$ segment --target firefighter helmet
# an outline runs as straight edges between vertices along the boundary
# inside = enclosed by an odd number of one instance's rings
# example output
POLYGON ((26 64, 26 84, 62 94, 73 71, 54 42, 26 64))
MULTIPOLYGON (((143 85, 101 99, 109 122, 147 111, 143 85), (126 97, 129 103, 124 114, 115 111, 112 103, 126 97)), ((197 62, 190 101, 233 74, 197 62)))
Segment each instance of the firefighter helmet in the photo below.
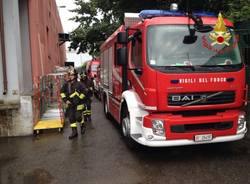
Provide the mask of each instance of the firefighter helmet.
POLYGON ((80 78, 83 79, 87 76, 83 73, 81 75, 80 73, 80 78))
POLYGON ((76 70, 72 67, 70 69, 69 67, 68 74, 71 75, 77 75, 77 74, 76 70))

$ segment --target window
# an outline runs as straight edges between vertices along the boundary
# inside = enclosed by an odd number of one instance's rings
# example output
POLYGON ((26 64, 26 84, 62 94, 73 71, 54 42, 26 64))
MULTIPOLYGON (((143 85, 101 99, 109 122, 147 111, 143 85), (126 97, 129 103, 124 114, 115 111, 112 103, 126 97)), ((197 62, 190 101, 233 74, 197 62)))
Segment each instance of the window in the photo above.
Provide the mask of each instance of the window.
MULTIPOLYGON (((152 66, 157 66, 161 67, 170 66, 174 66, 176 67, 189 65, 196 66, 221 66, 236 65, 241 63, 241 61, 239 49, 236 43, 236 40, 234 32, 231 28, 227 28, 232 36, 228 43, 228 45, 224 44, 220 44, 212 45, 212 41, 210 39, 210 32, 203 33, 195 32, 195 36, 191 36, 188 26, 184 25, 158 25, 156 26, 151 26, 148 28, 147 41, 147 49, 148 63, 152 66)), ((194 29, 191 25, 190 30, 194 29)))
POLYGON ((131 58, 132 64, 133 64, 135 68, 141 68, 142 66, 142 46, 141 37, 139 36, 135 38, 132 41, 132 54, 131 58))

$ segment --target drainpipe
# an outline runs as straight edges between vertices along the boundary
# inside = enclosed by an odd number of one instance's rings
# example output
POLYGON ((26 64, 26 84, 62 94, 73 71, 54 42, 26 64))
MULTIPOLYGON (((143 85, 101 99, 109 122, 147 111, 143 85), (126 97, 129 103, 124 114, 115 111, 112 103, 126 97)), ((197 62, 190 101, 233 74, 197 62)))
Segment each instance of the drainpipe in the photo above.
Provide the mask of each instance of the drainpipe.
POLYGON ((3 14, 3 4, 2 0, 0 0, 0 33, 1 41, 0 45, 1 43, 2 55, 2 60, 3 76, 3 84, 4 88, 3 95, 6 95, 7 93, 8 88, 7 85, 8 81, 7 80, 6 63, 5 46, 4 31, 3 14))

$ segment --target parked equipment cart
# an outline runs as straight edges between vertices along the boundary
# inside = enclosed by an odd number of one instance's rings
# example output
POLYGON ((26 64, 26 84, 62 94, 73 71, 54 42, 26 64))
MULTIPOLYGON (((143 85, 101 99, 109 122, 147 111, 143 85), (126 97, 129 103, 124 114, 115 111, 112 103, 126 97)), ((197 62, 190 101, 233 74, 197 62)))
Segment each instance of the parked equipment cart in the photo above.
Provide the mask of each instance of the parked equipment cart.
POLYGON ((59 133, 63 130, 64 124, 64 114, 63 110, 62 101, 60 97, 60 91, 63 81, 64 73, 52 73, 54 74, 50 74, 45 77, 41 78, 40 86, 40 90, 41 91, 37 92, 35 106, 36 106, 41 109, 40 110, 40 117, 37 123, 35 124, 34 129, 34 133, 35 135, 39 134, 40 130, 51 129, 58 129, 59 133))

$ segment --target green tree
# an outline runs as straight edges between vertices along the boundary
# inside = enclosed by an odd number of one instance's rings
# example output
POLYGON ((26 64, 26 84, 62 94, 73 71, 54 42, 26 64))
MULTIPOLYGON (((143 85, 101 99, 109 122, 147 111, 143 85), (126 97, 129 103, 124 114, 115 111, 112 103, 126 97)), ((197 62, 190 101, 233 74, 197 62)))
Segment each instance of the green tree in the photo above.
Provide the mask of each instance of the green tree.
POLYGON ((84 2, 80 0, 75 0, 75 4, 79 7, 72 11, 78 14, 71 19, 80 24, 71 34, 71 43, 70 48, 78 51, 78 53, 83 52, 83 53, 88 52, 94 56, 98 55, 98 48, 103 41, 110 35, 112 30, 114 30, 117 26, 117 22, 114 17, 111 13, 107 11, 109 8, 105 9, 105 11, 101 11, 98 7, 98 3, 101 3, 101 1, 96 1, 84 2))
POLYGON ((237 22, 250 21, 250 0, 228 0, 227 5, 228 6, 227 17, 231 19, 232 21, 237 22))
POLYGON ((80 0, 75 0, 75 4, 77 5, 77 9, 71 10, 76 13, 76 16, 70 19, 80 24, 71 34, 71 43, 70 48, 78 51, 78 53, 83 52, 83 53, 87 52, 93 56, 99 56, 99 48, 102 43, 105 40, 122 24, 124 12, 138 12, 144 9, 160 9, 165 8, 170 5, 171 2, 174 2, 174 0, 165 1, 157 0, 136 0, 138 1, 130 0, 91 0, 87 2, 80 0))

